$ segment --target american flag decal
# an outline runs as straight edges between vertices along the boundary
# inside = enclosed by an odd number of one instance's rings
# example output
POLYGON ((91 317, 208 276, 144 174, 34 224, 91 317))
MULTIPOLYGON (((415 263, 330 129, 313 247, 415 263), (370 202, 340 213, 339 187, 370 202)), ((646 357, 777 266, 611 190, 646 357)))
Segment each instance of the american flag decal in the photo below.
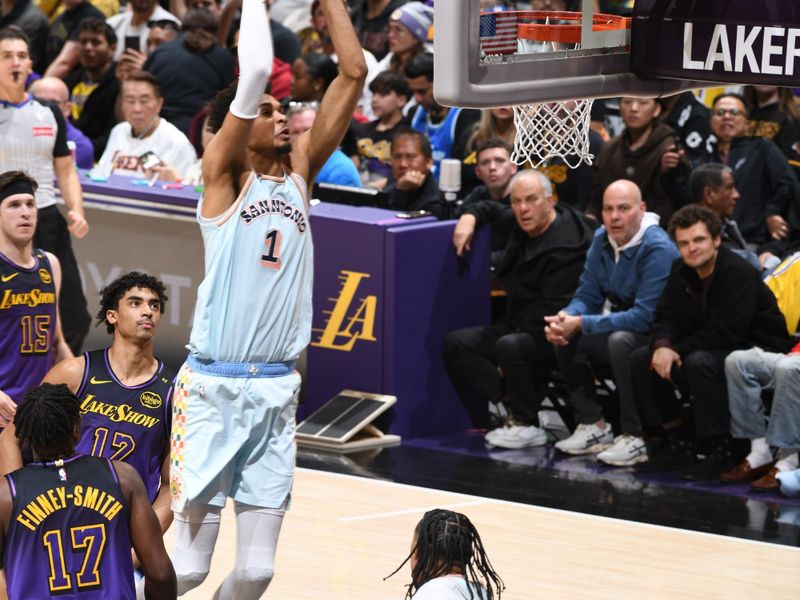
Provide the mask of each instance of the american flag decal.
POLYGON ((481 50, 486 54, 514 54, 517 49, 517 13, 513 12, 493 12, 480 14, 480 42, 481 50))

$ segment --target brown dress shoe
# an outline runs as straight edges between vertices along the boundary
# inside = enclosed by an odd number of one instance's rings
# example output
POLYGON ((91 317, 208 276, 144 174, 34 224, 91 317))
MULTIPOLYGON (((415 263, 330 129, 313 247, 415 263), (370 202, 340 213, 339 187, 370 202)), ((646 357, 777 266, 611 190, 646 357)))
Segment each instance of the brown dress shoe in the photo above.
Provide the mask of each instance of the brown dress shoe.
POLYGON ((727 483, 740 483, 755 480, 768 473, 773 467, 775 463, 774 461, 755 468, 751 467, 747 459, 743 459, 736 467, 729 471, 725 472, 720 475, 720 480, 727 483))
POLYGON ((776 475, 780 472, 777 468, 772 467, 767 474, 751 483, 752 489, 759 492, 777 492, 780 488, 780 484, 776 477, 776 475))

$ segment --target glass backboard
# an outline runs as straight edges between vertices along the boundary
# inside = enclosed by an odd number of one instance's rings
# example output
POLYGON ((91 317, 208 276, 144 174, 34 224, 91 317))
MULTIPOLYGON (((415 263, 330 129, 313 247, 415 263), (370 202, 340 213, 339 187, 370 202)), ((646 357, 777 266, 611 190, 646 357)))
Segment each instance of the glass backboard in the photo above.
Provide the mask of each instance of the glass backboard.
POLYGON ((595 0, 534 0, 525 2, 508 0, 435 0, 434 70, 434 94, 440 104, 478 108, 581 98, 615 97, 621 95, 655 97, 709 85, 703 82, 639 78, 631 72, 630 37, 630 19, 619 15, 599 13, 595 0))

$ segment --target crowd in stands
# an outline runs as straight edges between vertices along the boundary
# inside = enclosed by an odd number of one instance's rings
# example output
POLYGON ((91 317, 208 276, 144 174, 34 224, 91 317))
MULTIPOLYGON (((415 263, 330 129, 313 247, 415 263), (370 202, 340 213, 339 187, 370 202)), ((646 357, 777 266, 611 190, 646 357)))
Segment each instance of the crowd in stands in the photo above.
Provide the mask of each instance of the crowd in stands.
MULTIPOLYGON (((800 273, 800 113, 797 96, 789 89, 753 85, 719 94, 708 107, 690 92, 663 99, 619 98, 594 103, 590 141, 595 164, 571 169, 559 158, 536 169, 510 162, 515 133, 511 107, 478 110, 438 105, 433 94, 433 0, 341 0, 347 4, 370 72, 344 141, 319 174, 316 182, 379 189, 381 206, 401 211, 423 210, 439 218, 458 218, 453 240, 457 254, 466 255, 478 227, 490 226, 495 274, 507 296, 507 314, 490 326, 452 332, 444 342, 444 360, 453 384, 476 425, 490 426, 488 406, 503 403, 508 416, 487 434, 487 443, 502 447, 527 447, 547 442, 537 416, 544 391, 556 375, 572 410, 575 432, 555 447, 566 453, 596 453, 605 464, 684 469, 685 477, 755 480, 754 488, 778 489, 779 473, 797 471, 800 442, 800 349, 796 344, 799 299, 789 291, 800 273), (443 159, 462 162, 460 200, 446 202, 437 182, 443 159), (613 403, 597 396, 596 381, 613 381, 613 403), (761 399, 764 389, 774 389, 770 420, 761 399), (743 452, 735 440, 750 440, 743 452)), ((203 149, 213 135, 208 102, 236 82, 240 0, 31 0, 4 0, 0 17, 0 172, 23 168, 37 178, 40 220, 51 228, 34 242, 60 259, 69 314, 60 309, 66 340, 77 353, 89 323, 68 236, 88 233, 74 167, 199 184, 203 149), (27 120, 37 119, 48 148, 21 147, 12 140, 27 120), (56 179, 68 208, 68 223, 54 210, 52 180, 56 179)), ((275 55, 268 91, 282 104, 292 137, 308 130, 339 67, 319 0, 269 0, 275 55)), ((632 2, 598 1, 604 11, 625 14, 632 2)), ((532 1, 554 11, 573 8, 569 0, 532 1)))

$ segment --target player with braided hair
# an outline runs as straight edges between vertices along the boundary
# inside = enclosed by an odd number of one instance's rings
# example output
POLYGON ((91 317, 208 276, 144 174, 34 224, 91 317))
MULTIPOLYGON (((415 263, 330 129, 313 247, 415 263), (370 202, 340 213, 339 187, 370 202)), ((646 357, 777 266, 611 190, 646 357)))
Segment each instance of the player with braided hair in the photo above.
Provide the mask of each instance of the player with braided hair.
POLYGON ((81 403, 66 385, 45 383, 27 392, 15 415, 14 424, 19 438, 31 446, 36 461, 8 475, 0 483, 0 558, 5 566, 8 599, 78 597, 88 600, 104 598, 135 599, 131 545, 140 558, 145 579, 144 592, 147 599, 173 599, 177 597, 176 577, 160 535, 157 518, 150 506, 143 483, 131 465, 75 453, 75 445, 80 435, 81 403))
POLYGON ((34 399, 29 406, 20 406, 14 420, 17 435, 21 442, 30 444, 39 456, 44 454, 62 459, 53 449, 72 448, 75 443, 74 434, 80 423, 79 400, 63 385, 52 385, 48 384, 33 389, 25 395, 25 400, 34 399))
POLYGON ((398 572, 409 561, 412 571, 412 581, 409 585, 406 597, 416 600, 490 600, 499 599, 505 587, 502 580, 491 565, 478 532, 470 520, 464 514, 442 509, 435 509, 427 512, 416 526, 410 554, 389 577, 398 572))

